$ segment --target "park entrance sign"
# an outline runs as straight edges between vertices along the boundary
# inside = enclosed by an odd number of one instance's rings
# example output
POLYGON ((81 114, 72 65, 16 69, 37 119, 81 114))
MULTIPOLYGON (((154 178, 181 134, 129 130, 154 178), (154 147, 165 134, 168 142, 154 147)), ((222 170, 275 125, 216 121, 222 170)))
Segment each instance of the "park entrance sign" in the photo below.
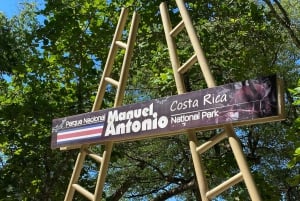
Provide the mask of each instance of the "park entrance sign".
POLYGON ((188 130, 206 130, 220 127, 225 124, 232 124, 236 126, 240 125, 261 123, 271 121, 282 120, 284 116, 280 106, 282 101, 281 85, 276 76, 270 76, 233 83, 192 92, 148 101, 125 106, 92 112, 52 120, 52 139, 51 146, 53 149, 61 147, 72 146, 79 146, 83 144, 100 144, 107 141, 119 142, 162 136, 167 136, 179 133, 183 133, 188 130))
POLYGON ((176 87, 179 95, 143 102, 126 106, 122 106, 126 82, 133 52, 137 29, 140 18, 136 11, 134 11, 129 31, 124 31, 129 8, 122 9, 107 59, 99 85, 96 97, 92 108, 92 112, 53 120, 51 145, 53 149, 59 148, 62 150, 80 148, 64 201, 72 201, 75 191, 92 201, 101 201, 107 172, 114 143, 149 138, 179 134, 183 133, 187 136, 194 166, 195 174, 202 201, 207 201, 211 200, 240 182, 244 181, 252 201, 261 201, 260 196, 253 179, 240 143, 233 126, 247 125, 284 119, 284 109, 283 92, 281 82, 276 76, 265 77, 228 84, 221 86, 216 86, 215 80, 212 75, 186 7, 186 3, 182 0, 175 0, 182 20, 176 25, 172 25, 169 14, 169 9, 166 2, 162 2, 159 7, 162 20, 176 87), (227 138, 240 171, 236 174, 212 189, 208 189, 208 183, 206 179, 207 173, 202 163, 201 154, 227 138), (86 155, 100 164, 97 180, 93 194, 78 183, 86 155), (183 75, 197 62, 198 62, 208 89, 186 93, 183 75), (183 29, 190 40, 194 53, 188 60, 181 62, 174 39, 183 29), (116 94, 113 108, 100 111, 107 85, 116 88, 116 94), (114 62, 119 48, 125 49, 122 66, 120 70, 119 79, 114 79, 111 75, 114 62), (220 127, 212 138, 200 145, 195 130, 212 130, 220 127), (93 152, 91 148, 95 144, 101 144, 101 156, 93 152), (128 33, 127 42, 123 42, 123 33, 128 33))

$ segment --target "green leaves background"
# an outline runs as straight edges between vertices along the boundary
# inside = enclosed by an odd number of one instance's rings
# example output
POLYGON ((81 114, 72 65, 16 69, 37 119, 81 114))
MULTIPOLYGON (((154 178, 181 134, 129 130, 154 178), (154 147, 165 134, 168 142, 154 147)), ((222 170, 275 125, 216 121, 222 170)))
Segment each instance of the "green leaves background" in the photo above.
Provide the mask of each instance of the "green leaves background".
MULTIPOLYGON (((125 104, 177 94, 159 12, 159 4, 163 1, 128 1, 122 0, 112 1, 90 0, 47 0, 44 8, 38 9, 32 4, 24 4, 23 12, 11 19, 0 14, 0 192, 0 200, 63 200, 78 150, 63 152, 50 149, 51 122, 53 118, 66 116, 90 111, 92 106, 121 9, 124 5, 140 13, 141 19, 126 91, 125 104)), ((298 107, 299 51, 289 31, 282 26, 265 1, 248 1, 213 0, 209 1, 187 1, 187 6, 213 73, 219 85, 226 83, 277 73, 285 81, 286 121, 274 123, 237 128, 243 147, 256 182, 264 200, 299 200, 299 132, 298 107)), ((166 200, 172 198, 178 200, 200 200, 187 140, 184 134, 172 137, 146 140, 119 144, 115 146, 105 186, 104 200, 166 200)), ((215 186, 238 171, 227 141, 216 146, 203 156, 210 188, 215 186)), ((207 87, 197 64, 184 77, 189 91, 207 87)), ((294 28, 294 35, 299 38, 299 4, 290 5, 291 1, 280 1, 294 28)), ((187 35, 184 31, 176 39, 181 62, 184 62, 194 53, 187 35)), ((80 183, 92 190, 98 167, 89 160, 83 171, 80 183)), ((247 190, 242 183, 223 194, 218 199, 231 200, 249 200, 247 190)), ((168 1, 173 26, 181 20, 174 1, 168 1)), ((103 108, 111 107, 114 99, 113 89, 107 88, 103 108)), ((217 133, 217 131, 198 132, 199 142, 204 142, 217 133)), ((113 73, 117 79, 122 60, 122 50, 117 56, 113 73)), ((281 14, 274 1, 273 5, 277 14, 281 14)), ((96 152, 103 149, 100 145, 93 148, 96 152)), ((77 195, 75 200, 85 200, 77 195)))

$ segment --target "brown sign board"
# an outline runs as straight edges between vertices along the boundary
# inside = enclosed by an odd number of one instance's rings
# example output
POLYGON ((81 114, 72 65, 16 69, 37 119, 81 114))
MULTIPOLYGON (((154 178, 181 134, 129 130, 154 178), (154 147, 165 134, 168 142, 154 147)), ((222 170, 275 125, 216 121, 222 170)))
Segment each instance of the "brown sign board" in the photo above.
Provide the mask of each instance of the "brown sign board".
POLYGON ((114 108, 102 110, 56 119, 52 121, 52 134, 51 149, 62 147, 77 147, 84 144, 99 144, 109 141, 120 142, 162 136, 167 136, 179 133, 183 133, 188 130, 207 130, 220 127, 225 124, 232 124, 236 126, 276 121, 284 119, 283 105, 283 95, 280 81, 276 75, 238 82, 187 93, 114 108))

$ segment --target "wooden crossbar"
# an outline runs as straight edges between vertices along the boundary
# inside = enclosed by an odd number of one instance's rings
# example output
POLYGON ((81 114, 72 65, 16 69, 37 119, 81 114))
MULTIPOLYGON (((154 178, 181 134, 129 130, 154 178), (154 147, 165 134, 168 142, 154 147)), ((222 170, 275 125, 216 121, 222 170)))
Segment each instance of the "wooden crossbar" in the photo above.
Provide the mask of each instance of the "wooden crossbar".
POLYGON ((243 176, 241 172, 238 173, 229 179, 227 180, 223 183, 214 188, 206 193, 206 195, 208 199, 212 199, 217 196, 219 195, 226 190, 236 184, 242 181, 243 181, 243 176))

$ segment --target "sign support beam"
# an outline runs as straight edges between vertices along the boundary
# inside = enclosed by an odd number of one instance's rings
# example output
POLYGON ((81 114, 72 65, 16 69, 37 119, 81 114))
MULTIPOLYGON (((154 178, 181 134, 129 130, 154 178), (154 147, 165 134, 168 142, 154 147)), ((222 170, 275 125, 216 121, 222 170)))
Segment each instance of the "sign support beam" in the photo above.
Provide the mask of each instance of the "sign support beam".
MULTIPOLYGON (((186 89, 182 77, 182 73, 186 72, 188 69, 184 66, 191 67, 193 63, 198 62, 208 87, 215 87, 216 84, 210 70, 204 53, 200 45, 200 43, 183 0, 175 0, 182 18, 182 20, 173 30, 171 23, 166 3, 161 3, 160 8, 163 23, 172 66, 178 94, 186 93, 186 89), (180 62, 177 53, 174 37, 185 27, 195 53, 186 63, 187 65, 180 66, 180 62), (197 59, 194 58, 196 54, 197 59)), ((200 154, 196 151, 199 147, 197 137, 195 133, 191 131, 188 132, 188 138, 198 183, 202 200, 207 201, 217 196, 230 187, 243 180, 244 180, 250 196, 253 201, 260 201, 261 199, 251 174, 241 147, 240 142, 235 133, 232 124, 224 125, 225 134, 218 134, 222 137, 216 137, 210 140, 213 145, 218 143, 226 135, 229 139, 229 143, 231 147, 238 165, 241 172, 237 175, 228 180, 214 189, 209 191, 200 154)))
MULTIPOLYGON (((128 13, 128 8, 122 8, 120 16, 118 23, 112 43, 104 69, 102 77, 100 81, 98 90, 96 98, 93 105, 92 112, 99 110, 101 106, 104 96, 106 90, 106 86, 110 84, 118 89, 117 90, 115 98, 114 107, 121 106, 123 101, 126 83, 127 79, 132 56, 133 55, 134 45, 140 19, 139 15, 135 12, 134 12, 131 23, 128 39, 126 44, 121 41, 127 19, 128 13), (117 81, 110 77, 117 52, 118 48, 122 48, 125 49, 125 52, 121 69, 120 76, 119 80, 117 81)), ((82 145, 76 161, 75 165, 67 191, 64 201, 69 201, 73 200, 74 195, 75 191, 79 192, 88 199, 92 201, 100 201, 102 198, 102 194, 104 186, 106 176, 114 143, 111 141, 109 141, 104 144, 104 150, 101 157, 89 150, 90 144, 86 144, 82 145), (100 163, 100 167, 94 193, 95 194, 91 193, 84 188, 79 185, 78 182, 80 175, 85 159, 87 155, 88 155, 95 160, 100 163)), ((68 147, 61 149, 69 149, 68 147)))

